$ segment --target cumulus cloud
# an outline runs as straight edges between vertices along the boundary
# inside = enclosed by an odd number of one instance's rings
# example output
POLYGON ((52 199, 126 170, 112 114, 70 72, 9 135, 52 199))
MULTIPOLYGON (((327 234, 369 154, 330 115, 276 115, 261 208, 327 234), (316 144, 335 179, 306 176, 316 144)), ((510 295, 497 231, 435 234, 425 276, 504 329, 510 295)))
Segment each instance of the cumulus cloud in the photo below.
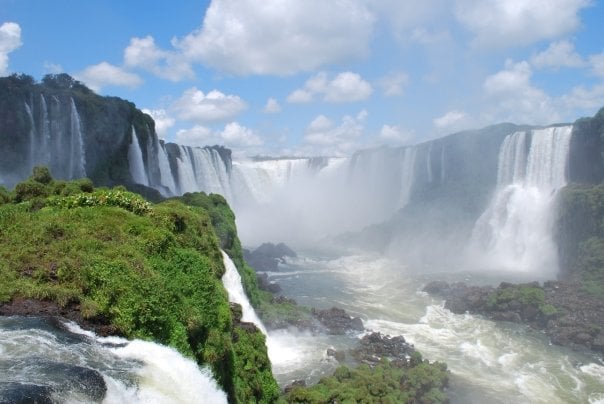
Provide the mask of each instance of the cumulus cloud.
POLYGON ((289 75, 304 71, 311 71, 324 65, 367 56, 375 17, 363 1, 349 0, 334 1, 314 0, 294 0, 286 2, 279 0, 268 0, 260 2, 252 0, 213 0, 206 12, 202 27, 174 43, 191 60, 198 61, 222 71, 241 75, 254 74, 266 74, 289 75))
POLYGON ((355 116, 351 116, 347 115, 343 117, 339 125, 323 115, 317 116, 307 127, 304 137, 303 151, 307 153, 321 155, 345 155, 358 148, 358 140, 363 133, 367 112, 363 110, 355 116))
POLYGON ((569 93, 562 96, 560 100, 560 105, 563 110, 571 110, 592 111, 596 110, 604 105, 604 84, 599 84, 589 89, 582 86, 574 87, 569 93))
POLYGON ((433 120, 434 126, 440 131, 446 131, 451 132, 459 130, 466 127, 468 119, 466 112, 456 110, 452 110, 439 117, 433 120))
POLYGON ((559 115, 550 97, 542 90, 534 86, 531 82, 532 71, 530 65, 525 61, 514 63, 508 60, 504 69, 486 78, 483 85, 490 109, 490 121, 510 121, 518 123, 539 124, 550 123, 559 119, 559 115))
POLYGON ((263 141, 253 130, 241 125, 236 122, 230 122, 221 130, 213 130, 207 127, 200 125, 196 125, 191 128, 179 130, 176 135, 176 141, 180 144, 203 147, 209 145, 218 144, 240 149, 248 149, 262 145, 263 141))
POLYGON ((143 38, 131 38, 129 46, 124 50, 124 59, 125 65, 131 68, 141 68, 151 72, 159 77, 173 81, 178 81, 194 77, 194 73, 190 64, 183 55, 178 52, 163 50, 157 47, 152 36, 147 36, 143 38))
POLYGON ((359 75, 351 72, 344 72, 340 73, 334 78, 330 80, 326 73, 320 72, 308 79, 305 84, 304 88, 295 90, 287 97, 287 101, 291 103, 299 103, 310 102, 314 100, 315 96, 320 97, 324 101, 337 103, 361 101, 367 99, 372 94, 373 90, 372 86, 359 75))
POLYGON ((394 73, 391 73, 381 78, 378 83, 382 90, 385 96, 397 96, 402 95, 404 91, 404 87, 408 84, 409 80, 409 76, 403 72, 398 72, 394 73))
POLYGON ((277 113, 281 111, 281 107, 276 99, 272 98, 269 98, 263 110, 265 113, 269 113, 272 114, 277 113))
POLYGON ((603 53, 592 55, 589 58, 589 62, 591 66, 592 70, 592 73, 597 76, 604 78, 604 51, 603 53))
POLYGON ((585 63, 580 55, 576 52, 573 44, 567 40, 562 40, 551 43, 547 49, 535 55, 531 59, 531 65, 537 68, 549 68, 556 69, 562 67, 582 67, 585 63))
POLYGON ((232 119, 247 108, 247 104, 238 96, 234 95, 226 95, 217 90, 213 90, 205 94, 194 86, 184 92, 182 96, 174 103, 172 107, 180 119, 188 120, 200 124, 222 121, 227 121, 232 119))
POLYGON ((152 110, 146 109, 142 109, 142 113, 143 112, 151 116, 155 122, 155 128, 156 132, 160 138, 165 138, 169 129, 175 124, 175 119, 169 115, 165 109, 156 109, 152 110))
POLYGON ((379 139, 387 143, 400 144, 408 144, 414 139, 415 135, 414 131, 406 130, 398 126, 386 125, 385 123, 380 130, 379 139))
POLYGON ((540 40, 557 38, 575 30, 580 26, 579 11, 590 5, 590 0, 542 0, 520 1, 498 0, 456 0, 455 14, 459 22, 467 29, 474 34, 474 44, 480 46, 494 46, 505 47, 530 44, 540 40))
POLYGON ((4 22, 0 27, 0 76, 8 75, 8 65, 9 59, 8 55, 22 45, 21 38, 21 28, 17 23, 11 22, 4 22))
POLYGON ((87 86, 96 91, 100 91, 101 88, 108 85, 113 86, 119 86, 133 88, 138 86, 142 83, 142 79, 137 75, 127 71, 120 67, 111 64, 107 62, 101 62, 101 63, 94 65, 88 67, 79 73, 75 74, 75 78, 85 83, 87 86))

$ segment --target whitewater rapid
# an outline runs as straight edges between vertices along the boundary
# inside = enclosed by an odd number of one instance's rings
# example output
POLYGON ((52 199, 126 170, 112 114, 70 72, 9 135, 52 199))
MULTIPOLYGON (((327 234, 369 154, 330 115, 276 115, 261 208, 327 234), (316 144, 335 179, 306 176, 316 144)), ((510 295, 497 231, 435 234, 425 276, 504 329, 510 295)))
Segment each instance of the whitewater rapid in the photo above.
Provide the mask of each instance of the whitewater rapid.
POLYGON ((79 403, 97 402, 110 403, 227 403, 226 396, 218 387, 209 369, 199 368, 197 364, 171 348, 147 341, 137 340, 131 341, 116 337, 99 337, 90 332, 83 330, 74 323, 60 323, 57 319, 22 317, 0 317, 0 402, 5 402, 7 391, 16 386, 33 385, 49 390, 52 402, 79 403))
MULTIPOLYGON (((348 256, 339 258, 297 259, 282 266, 280 272, 270 272, 269 279, 280 284, 285 296, 293 298, 300 304, 321 308, 338 306, 363 319, 365 328, 392 335, 402 335, 428 359, 446 362, 451 372, 450 394, 452 403, 588 403, 601 403, 604 396, 604 364, 594 356, 550 344, 544 335, 519 324, 498 323, 469 314, 457 315, 444 308, 443 302, 420 291, 423 285, 431 280, 442 279, 449 281, 462 280, 478 283, 490 280, 475 274, 419 274, 401 264, 382 257, 362 256, 348 256)), ((275 370, 278 381, 283 385, 301 376, 312 383, 338 366, 323 354, 329 346, 344 351, 356 343, 354 336, 322 337, 316 339, 289 333, 290 343, 298 345, 296 362, 301 367, 275 370)))

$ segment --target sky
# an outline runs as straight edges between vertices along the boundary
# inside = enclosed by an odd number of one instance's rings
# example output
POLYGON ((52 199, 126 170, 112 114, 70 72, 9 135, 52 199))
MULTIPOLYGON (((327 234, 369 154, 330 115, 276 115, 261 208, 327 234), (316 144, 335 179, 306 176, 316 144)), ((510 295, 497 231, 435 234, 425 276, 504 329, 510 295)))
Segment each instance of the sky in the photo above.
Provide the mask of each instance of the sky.
POLYGON ((134 1, 114 0, 0 0, 0 76, 23 72, 39 80, 46 74, 68 73, 98 93, 128 99, 155 118, 158 134, 165 140, 193 146, 220 144, 231 148, 238 156, 346 156, 361 148, 418 143, 458 131, 503 122, 540 125, 573 121, 581 116, 593 116, 604 104, 604 4, 595 0, 225 0, 134 1))

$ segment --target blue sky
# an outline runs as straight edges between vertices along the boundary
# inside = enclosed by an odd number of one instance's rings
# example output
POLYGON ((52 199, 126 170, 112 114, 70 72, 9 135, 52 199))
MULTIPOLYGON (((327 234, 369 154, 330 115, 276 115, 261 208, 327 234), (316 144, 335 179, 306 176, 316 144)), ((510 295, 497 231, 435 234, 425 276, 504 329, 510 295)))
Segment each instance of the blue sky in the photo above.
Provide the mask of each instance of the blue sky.
POLYGON ((223 144, 241 155, 347 155, 358 148, 416 143, 453 132, 505 121, 523 124, 543 124, 574 121, 577 117, 593 115, 604 103, 604 5, 594 0, 431 0, 415 1, 385 0, 214 0, 210 1, 36 0, 0 0, 0 76, 22 71, 40 80, 45 74, 67 72, 103 95, 115 95, 132 101, 155 117, 161 138, 189 145, 223 144))

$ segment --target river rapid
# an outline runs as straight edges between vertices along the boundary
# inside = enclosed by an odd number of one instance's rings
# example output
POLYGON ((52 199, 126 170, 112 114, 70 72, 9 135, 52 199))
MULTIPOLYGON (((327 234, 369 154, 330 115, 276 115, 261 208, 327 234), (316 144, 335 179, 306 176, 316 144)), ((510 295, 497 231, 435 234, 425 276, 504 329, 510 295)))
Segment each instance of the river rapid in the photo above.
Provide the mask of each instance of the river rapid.
MULTIPOLYGON (((319 308, 340 307, 363 319, 365 328, 391 335, 402 335, 428 359, 446 362, 451 372, 449 395, 452 403, 604 403, 604 364, 601 359, 588 352, 577 352, 567 348, 552 345, 544 335, 522 325, 490 321, 470 314, 457 315, 444 308, 444 301, 433 298, 420 290, 430 280, 464 281, 475 284, 498 282, 479 275, 454 273, 419 274, 401 264, 382 257, 362 255, 317 258, 316 254, 308 253, 279 266, 280 271, 268 273, 270 281, 275 281, 281 286, 283 295, 296 300, 299 304, 319 308)), ((309 334, 283 330, 270 332, 269 345, 274 372, 280 384, 285 385, 296 379, 305 379, 310 384, 333 371, 339 363, 326 355, 327 348, 345 350, 354 344, 358 335, 338 336, 313 336, 309 334)))

